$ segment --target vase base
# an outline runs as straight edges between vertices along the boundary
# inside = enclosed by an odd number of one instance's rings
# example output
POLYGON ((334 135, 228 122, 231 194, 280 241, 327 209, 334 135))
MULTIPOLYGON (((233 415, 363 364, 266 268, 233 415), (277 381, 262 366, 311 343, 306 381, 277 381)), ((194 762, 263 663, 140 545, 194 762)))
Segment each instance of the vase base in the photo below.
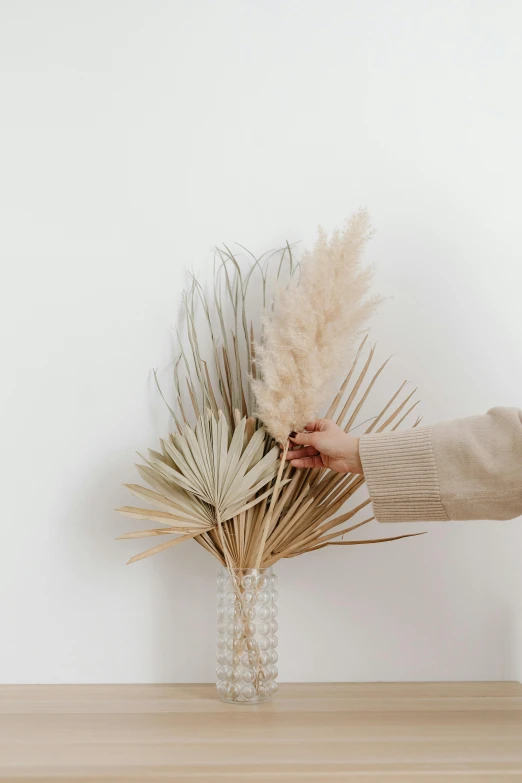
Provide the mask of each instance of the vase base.
POLYGON ((219 697, 221 701, 228 704, 243 705, 258 705, 263 703, 272 702, 272 696, 261 697, 261 696, 250 699, 242 699, 244 700, 229 698, 220 695, 219 697))
POLYGON ((219 682, 217 686, 217 690, 219 697, 223 702, 233 704, 258 704, 271 701, 277 690, 277 684, 273 682, 268 684, 262 684, 256 689, 252 684, 246 684, 241 688, 234 683, 219 682))

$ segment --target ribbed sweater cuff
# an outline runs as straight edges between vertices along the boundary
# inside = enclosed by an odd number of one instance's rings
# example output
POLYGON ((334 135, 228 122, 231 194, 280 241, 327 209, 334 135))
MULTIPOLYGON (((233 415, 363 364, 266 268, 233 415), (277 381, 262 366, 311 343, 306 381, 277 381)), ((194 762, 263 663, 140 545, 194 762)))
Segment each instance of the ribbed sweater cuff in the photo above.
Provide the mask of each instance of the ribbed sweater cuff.
POLYGON ((432 444, 432 430, 429 426, 398 433, 387 433, 362 436, 360 440, 360 456, 376 519, 381 522, 420 521, 441 521, 450 519, 442 503, 436 464, 432 444))

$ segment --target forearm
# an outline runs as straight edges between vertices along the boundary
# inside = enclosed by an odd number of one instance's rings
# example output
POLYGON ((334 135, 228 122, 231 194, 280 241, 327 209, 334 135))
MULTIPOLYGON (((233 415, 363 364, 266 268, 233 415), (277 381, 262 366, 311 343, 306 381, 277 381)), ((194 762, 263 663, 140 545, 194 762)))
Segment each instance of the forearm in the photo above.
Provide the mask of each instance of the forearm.
POLYGON ((376 518, 381 522, 480 519, 509 519, 522 515, 522 412, 512 408, 495 408, 484 415, 396 433, 363 436, 360 440, 360 455, 376 518))

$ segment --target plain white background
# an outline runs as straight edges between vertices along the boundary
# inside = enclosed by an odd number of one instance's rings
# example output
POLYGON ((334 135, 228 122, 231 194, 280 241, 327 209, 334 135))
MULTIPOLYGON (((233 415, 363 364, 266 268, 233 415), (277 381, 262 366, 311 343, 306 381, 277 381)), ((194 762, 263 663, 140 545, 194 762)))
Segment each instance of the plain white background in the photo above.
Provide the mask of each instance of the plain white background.
MULTIPOLYGON (((125 568, 140 544, 113 540, 133 525, 112 511, 129 500, 120 484, 135 480, 134 452, 156 444, 169 422, 152 382, 152 367, 169 377, 174 327, 188 268, 210 278, 214 243, 239 241, 258 253, 289 240, 312 243, 318 222, 330 230, 361 204, 369 207, 378 232, 367 253, 378 269, 376 287, 388 299, 372 329, 382 357, 396 353, 383 385, 385 394, 405 377, 419 385, 425 422, 483 412, 493 405, 522 406, 521 226, 522 118, 520 103, 522 6, 518 0, 219 0, 1 1, 0 6, 0 208, 2 373, 1 400, 0 682, 121 682, 213 680, 214 671, 215 564, 193 543, 125 568)), ((328 549, 280 564, 280 671, 282 680, 405 680, 522 678, 522 523, 518 522, 372 526, 376 534, 429 529, 429 535, 390 545, 328 549)))

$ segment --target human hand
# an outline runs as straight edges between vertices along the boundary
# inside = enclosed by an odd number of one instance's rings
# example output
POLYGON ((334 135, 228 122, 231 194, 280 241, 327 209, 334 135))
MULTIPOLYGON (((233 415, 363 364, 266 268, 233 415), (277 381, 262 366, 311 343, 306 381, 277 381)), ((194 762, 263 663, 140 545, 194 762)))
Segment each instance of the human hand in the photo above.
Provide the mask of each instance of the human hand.
POLYGON ((359 454, 359 438, 349 435, 330 419, 320 419, 307 423, 304 432, 295 434, 289 438, 292 443, 305 446, 304 448, 289 450, 286 458, 295 468, 328 468, 340 473, 355 473, 362 474, 363 470, 359 454))

